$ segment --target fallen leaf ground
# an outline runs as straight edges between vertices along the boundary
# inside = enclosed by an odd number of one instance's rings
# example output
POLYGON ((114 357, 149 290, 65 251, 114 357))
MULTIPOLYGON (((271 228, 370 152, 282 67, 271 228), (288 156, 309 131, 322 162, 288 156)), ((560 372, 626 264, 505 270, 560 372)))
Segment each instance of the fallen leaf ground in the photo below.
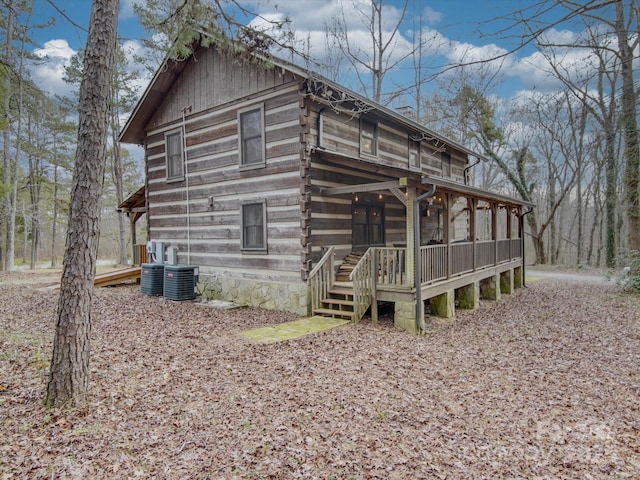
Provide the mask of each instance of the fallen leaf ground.
POLYGON ((394 330, 391 318, 342 327, 292 340, 269 344, 252 343, 238 333, 299 318, 293 315, 254 309, 217 310, 198 302, 177 302, 141 295, 137 286, 97 289, 94 303, 90 405, 79 409, 47 411, 42 405, 53 336, 57 291, 41 288, 56 279, 48 274, 2 273, 0 281, 0 479, 76 478, 239 479, 482 479, 486 478, 559 479, 640 478, 640 298, 621 294, 615 286, 548 280, 536 282, 497 303, 485 302, 475 312, 458 312, 454 322, 431 321, 429 335, 418 337, 394 330))

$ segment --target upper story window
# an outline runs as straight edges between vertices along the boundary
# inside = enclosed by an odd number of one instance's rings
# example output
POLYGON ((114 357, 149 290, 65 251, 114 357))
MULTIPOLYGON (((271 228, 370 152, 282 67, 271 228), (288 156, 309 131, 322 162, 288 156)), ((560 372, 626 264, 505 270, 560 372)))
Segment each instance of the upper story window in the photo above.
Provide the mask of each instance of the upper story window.
POLYGON ((409 137, 409 165, 412 167, 419 168, 421 167, 420 150, 420 142, 416 141, 409 137))
POLYGON ((446 152, 441 152, 442 174, 443 177, 451 177, 451 157, 450 153, 446 152))
POLYGON ((362 119, 360 123, 360 150, 362 154, 377 156, 378 129, 377 123, 362 119))
POLYGON ((266 212, 266 204, 263 200, 262 202, 242 204, 241 209, 241 240, 242 250, 246 252, 265 253, 267 249, 266 212))
POLYGON ((182 135, 180 130, 165 134, 166 156, 166 168, 167 180, 175 180, 183 178, 183 154, 182 135))
POLYGON ((239 137, 240 163, 241 167, 256 167, 264 165, 266 161, 265 154, 264 110, 262 106, 239 112, 239 137))

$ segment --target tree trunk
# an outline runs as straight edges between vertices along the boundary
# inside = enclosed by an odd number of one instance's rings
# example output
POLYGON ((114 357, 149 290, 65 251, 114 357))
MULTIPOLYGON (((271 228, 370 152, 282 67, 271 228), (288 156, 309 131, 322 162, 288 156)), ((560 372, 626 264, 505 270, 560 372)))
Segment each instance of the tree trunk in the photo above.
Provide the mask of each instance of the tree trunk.
MULTIPOLYGON (((9 188, 12 184, 11 177, 12 167, 10 147, 10 129, 8 125, 3 132, 4 175, 3 180, 6 191, 3 204, 3 214, 4 252, 2 269, 9 270, 13 268, 13 231, 10 227, 11 210, 12 200, 12 190, 9 188)), ((14 10, 11 8, 7 8, 7 21, 5 51, 5 61, 7 65, 12 65, 12 53, 14 10)), ((5 92, 3 106, 5 116, 9 119, 11 104, 11 75, 7 74, 4 80, 4 90, 5 92)))
MULTIPOLYGON (((626 192, 627 212, 629 227, 629 248, 640 252, 640 192, 639 188, 640 168, 640 147, 636 111, 636 95, 634 87, 633 68, 634 51, 629 44, 629 39, 632 34, 625 25, 625 16, 623 0, 616 0, 616 29, 621 67, 622 84, 621 107, 621 116, 620 120, 624 138, 624 156, 625 160, 624 181, 626 192)), ((629 12, 631 18, 634 12, 629 12)))
POLYGON ((89 380, 91 319, 91 304, 99 237, 100 199, 103 189, 110 89, 116 44, 116 35, 118 0, 93 0, 84 59, 84 69, 80 89, 78 139, 71 196, 68 229, 65 250, 52 358, 45 402, 48 407, 77 406, 86 403, 89 380))
MULTIPOLYGON (((119 121, 117 92, 114 92, 114 98, 111 109, 111 124, 113 160, 112 165, 112 174, 116 192, 116 202, 119 206, 124 200, 123 172, 120 145, 118 139, 119 121)), ((124 265, 128 264, 127 255, 127 221, 125 212, 118 212, 119 246, 119 264, 124 265)))
MULTIPOLYGON (((53 198, 52 227, 51 238, 51 267, 55 269, 56 263, 56 251, 55 253, 56 245, 57 226, 58 208, 58 165, 54 163, 53 198)), ((54 143, 54 149, 55 147, 55 141, 54 143)))
POLYGON ((536 257, 535 264, 547 264, 547 258, 545 250, 544 233, 544 229, 541 233, 539 230, 535 209, 526 216, 526 219, 529 227, 536 257))
POLYGON ((606 238, 605 242, 606 246, 605 253, 605 263, 607 267, 611 268, 615 265, 616 249, 616 211, 618 207, 618 201, 616 192, 617 166, 615 151, 615 132, 607 130, 605 141, 605 219, 606 223, 605 232, 606 238))

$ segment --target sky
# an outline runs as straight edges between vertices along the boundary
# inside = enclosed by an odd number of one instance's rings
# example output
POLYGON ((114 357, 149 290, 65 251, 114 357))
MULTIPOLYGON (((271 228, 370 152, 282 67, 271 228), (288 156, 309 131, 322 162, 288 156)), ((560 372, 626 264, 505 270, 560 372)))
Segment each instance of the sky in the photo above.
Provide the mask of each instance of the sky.
MULTIPOLYGON (((396 37, 393 55, 402 56, 410 49, 411 36, 421 15, 423 35, 428 38, 429 52, 425 57, 434 71, 449 63, 456 63, 488 58, 505 53, 513 47, 513 40, 498 32, 509 23, 498 19, 510 14, 515 5, 533 5, 536 0, 408 0, 410 13, 406 14, 396 37)), ((42 24, 54 18, 54 25, 32 31, 33 51, 41 60, 31 70, 32 77, 42 89, 52 94, 67 94, 71 88, 62 79, 63 69, 73 54, 84 46, 91 5, 90 0, 34 0, 35 6, 32 24, 42 24)), ((243 4, 266 19, 280 19, 286 16, 292 20, 291 27, 298 38, 309 42, 311 55, 320 62, 327 56, 324 46, 324 28, 334 23, 343 6, 350 40, 356 48, 366 49, 370 40, 357 9, 367 5, 367 0, 243 0, 243 4)), ((547 75, 543 58, 531 49, 525 49, 483 68, 485 72, 494 73, 500 65, 500 73, 494 87, 494 93, 504 97, 514 96, 528 90, 542 90, 554 88, 558 84, 547 75)), ((133 12, 132 0, 120 0, 119 33, 124 40, 126 51, 141 51, 140 40, 145 34, 133 12)), ((406 81, 412 74, 412 66, 405 62, 395 67, 388 77, 388 88, 392 89, 406 81)), ((390 30, 399 21, 404 0, 387 0, 385 4, 385 15, 390 30)), ((570 41, 575 32, 564 30, 549 33, 570 41)), ((251 25, 265 24, 264 20, 254 18, 251 25)), ((478 69, 470 68, 467 75, 479 75, 478 69)), ((143 78, 139 84, 142 89, 148 80, 143 78)), ((353 82, 353 79, 345 79, 345 83, 353 82)))

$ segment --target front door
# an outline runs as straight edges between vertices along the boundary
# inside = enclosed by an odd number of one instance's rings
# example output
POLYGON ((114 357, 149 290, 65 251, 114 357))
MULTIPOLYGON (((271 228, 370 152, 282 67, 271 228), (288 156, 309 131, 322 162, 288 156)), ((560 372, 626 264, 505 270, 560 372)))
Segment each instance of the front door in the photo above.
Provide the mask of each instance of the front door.
POLYGON ((385 246, 384 212, 384 206, 381 204, 375 204, 353 203, 352 208, 352 242, 354 248, 363 249, 373 246, 385 246))

